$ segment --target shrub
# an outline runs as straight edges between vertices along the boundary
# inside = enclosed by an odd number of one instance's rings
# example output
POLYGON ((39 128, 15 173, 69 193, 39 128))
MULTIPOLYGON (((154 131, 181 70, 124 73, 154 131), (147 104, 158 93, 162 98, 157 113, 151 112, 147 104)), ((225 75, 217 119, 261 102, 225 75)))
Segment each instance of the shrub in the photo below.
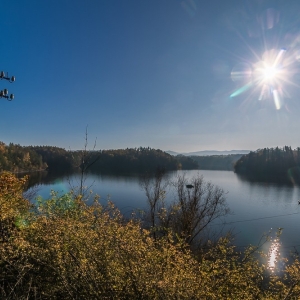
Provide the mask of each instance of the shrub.
POLYGON ((287 267, 283 279, 275 276, 269 276, 265 266, 259 263, 253 254, 256 250, 250 247, 243 253, 238 253, 227 238, 221 238, 216 245, 212 245, 198 257, 194 256, 185 242, 180 239, 174 242, 172 232, 155 240, 150 232, 142 228, 140 223, 133 220, 125 221, 116 207, 110 201, 106 207, 100 205, 96 196, 93 204, 89 206, 79 197, 69 194, 59 197, 55 192, 49 200, 40 200, 35 209, 22 196, 22 187, 26 179, 18 179, 4 172, 0 177, 1 192, 0 197, 1 208, 0 213, 0 220, 16 220, 21 217, 28 222, 19 227, 15 226, 8 237, 0 242, 0 299, 7 299, 298 299, 300 294, 299 287, 300 272, 298 259, 287 267))

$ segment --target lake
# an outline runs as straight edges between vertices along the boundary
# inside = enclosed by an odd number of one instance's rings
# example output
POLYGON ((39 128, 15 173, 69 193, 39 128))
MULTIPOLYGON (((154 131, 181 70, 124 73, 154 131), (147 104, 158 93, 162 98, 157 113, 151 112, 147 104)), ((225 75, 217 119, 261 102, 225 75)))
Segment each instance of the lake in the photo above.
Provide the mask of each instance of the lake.
MULTIPOLYGON (((217 221, 213 226, 222 227, 224 232, 229 230, 233 230, 236 246, 240 247, 244 247, 250 244, 254 245, 258 245, 263 235, 271 230, 271 237, 275 238, 277 229, 283 228, 282 234, 280 238, 281 244, 281 253, 287 255, 296 249, 300 252, 300 242, 298 228, 300 228, 300 206, 298 202, 300 198, 299 186, 272 183, 252 182, 248 181, 231 171, 222 171, 192 170, 194 171, 177 171, 168 173, 169 178, 173 178, 178 174, 185 172, 188 179, 199 173, 204 176, 204 179, 222 188, 226 193, 227 202, 233 213, 221 221, 217 221)), ((128 216, 134 209, 146 209, 146 198, 144 193, 139 184, 139 178, 135 176, 98 175, 88 174, 85 184, 95 193, 101 196, 101 203, 105 204, 108 196, 124 214, 128 216)), ((57 177, 52 177, 47 175, 39 177, 35 186, 38 190, 38 194, 45 198, 48 198, 51 190, 63 193, 67 192, 72 186, 79 186, 79 175, 73 174, 57 177)), ((170 190, 166 198, 166 202, 172 201, 173 195, 170 190)), ((266 251, 270 245, 266 244, 262 249, 266 251)))

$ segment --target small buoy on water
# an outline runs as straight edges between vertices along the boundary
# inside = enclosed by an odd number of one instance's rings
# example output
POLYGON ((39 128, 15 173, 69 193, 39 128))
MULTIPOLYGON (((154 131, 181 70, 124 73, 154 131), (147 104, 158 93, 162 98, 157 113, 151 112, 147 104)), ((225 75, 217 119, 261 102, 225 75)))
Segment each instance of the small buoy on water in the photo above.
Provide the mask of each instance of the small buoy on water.
POLYGON ((186 188, 190 189, 195 187, 194 186, 190 184, 188 184, 187 183, 186 188))

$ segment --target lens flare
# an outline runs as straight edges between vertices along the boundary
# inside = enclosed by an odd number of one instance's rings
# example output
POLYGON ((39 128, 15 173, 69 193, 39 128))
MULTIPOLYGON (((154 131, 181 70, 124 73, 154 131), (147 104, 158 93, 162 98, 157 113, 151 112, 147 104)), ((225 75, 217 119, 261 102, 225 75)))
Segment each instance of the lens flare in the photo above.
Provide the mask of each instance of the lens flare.
POLYGON ((286 77, 286 72, 288 71, 284 68, 283 61, 284 55, 286 51, 285 49, 282 49, 277 53, 275 55, 274 50, 270 51, 266 51, 263 55, 263 60, 259 62, 254 65, 254 75, 255 73, 254 79, 258 85, 267 84, 273 86, 280 85, 284 81, 284 77, 286 77))
POLYGON ((247 91, 250 87, 254 88, 253 91, 257 93, 257 100, 272 99, 274 107, 278 110, 283 107, 283 103, 282 94, 283 88, 286 83, 292 83, 289 79, 292 73, 289 68, 290 64, 290 58, 286 56, 287 49, 283 48, 279 50, 272 49, 264 52, 260 60, 250 66, 249 64, 240 64, 233 68, 231 75, 232 82, 240 82, 241 85, 238 89, 231 93, 230 98, 236 97, 247 91), (257 88, 261 92, 256 92, 257 88))
POLYGON ((243 86, 231 94, 230 97, 231 98, 235 97, 241 94, 249 89, 252 85, 251 81, 250 83, 247 84, 243 86))
POLYGON ((243 63, 241 63, 237 65, 232 69, 231 76, 232 81, 236 82, 243 81, 247 81, 251 78, 252 72, 251 67, 249 64, 243 63))
POLYGON ((273 97, 275 106, 278 111, 282 106, 282 103, 278 92, 277 90, 273 90, 273 97))

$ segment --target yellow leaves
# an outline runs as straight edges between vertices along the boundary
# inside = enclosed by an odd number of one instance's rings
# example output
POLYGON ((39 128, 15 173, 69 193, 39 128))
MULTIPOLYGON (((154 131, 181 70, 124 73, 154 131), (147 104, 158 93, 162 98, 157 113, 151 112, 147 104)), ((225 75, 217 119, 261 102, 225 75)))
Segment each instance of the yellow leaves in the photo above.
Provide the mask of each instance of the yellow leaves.
POLYGON ((13 235, 13 233, 17 228, 20 229, 26 225, 29 214, 30 203, 22 197, 22 193, 27 180, 27 176, 21 179, 17 179, 13 174, 6 172, 0 173, 0 241, 7 242, 13 235))
POLYGON ((105 207, 100 205, 97 198, 91 207, 71 194, 60 196, 53 192, 51 199, 40 201, 39 208, 29 222, 23 216, 28 203, 22 197, 22 187, 26 180, 18 180, 10 174, 1 174, 0 215, 2 219, 12 217, 18 228, 5 243, 0 243, 0 297, 5 298, 1 292, 14 293, 17 299, 29 294, 28 298, 71 299, 77 298, 84 299, 120 299, 124 298, 131 299, 285 299, 277 297, 279 293, 286 295, 290 294, 296 299, 299 292, 300 264, 298 260, 286 268, 286 281, 273 277, 269 284, 265 280, 265 268, 251 254, 254 249, 250 248, 246 250, 244 259, 229 243, 229 238, 223 238, 215 245, 211 244, 197 258, 178 237, 177 243, 173 241, 174 233, 170 232, 163 237, 155 240, 149 230, 142 229, 139 222, 133 220, 125 221, 112 202, 105 207), (4 287, 3 282, 9 282, 4 287))
POLYGON ((27 176, 21 179, 17 179, 14 175, 8 172, 2 172, 0 175, 0 197, 16 195, 20 195, 20 193, 22 193, 24 186, 27 181, 27 176))

